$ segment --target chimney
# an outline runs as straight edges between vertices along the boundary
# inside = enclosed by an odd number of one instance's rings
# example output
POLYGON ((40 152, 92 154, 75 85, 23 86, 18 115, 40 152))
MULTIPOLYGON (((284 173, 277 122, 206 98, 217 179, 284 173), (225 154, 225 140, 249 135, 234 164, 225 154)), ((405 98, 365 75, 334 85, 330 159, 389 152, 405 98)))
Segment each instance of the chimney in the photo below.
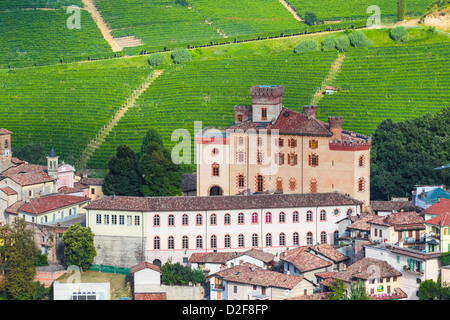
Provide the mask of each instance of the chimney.
POLYGON ((318 107, 316 106, 311 106, 307 105, 309 106, 303 106, 303 115, 307 117, 308 119, 313 118, 313 119, 317 119, 317 113, 318 107))
POLYGON ((344 121, 343 117, 334 117, 330 116, 329 118, 328 116, 328 120, 331 133, 333 134, 332 139, 341 140, 342 140, 342 131, 343 121, 344 121))

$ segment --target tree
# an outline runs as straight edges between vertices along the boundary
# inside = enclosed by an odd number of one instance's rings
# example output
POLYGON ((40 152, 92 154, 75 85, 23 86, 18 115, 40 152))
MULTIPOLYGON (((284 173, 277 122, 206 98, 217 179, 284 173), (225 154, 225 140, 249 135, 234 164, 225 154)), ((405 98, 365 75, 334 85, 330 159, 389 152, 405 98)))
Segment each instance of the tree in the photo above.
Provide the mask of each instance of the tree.
POLYGON ((45 147, 39 144, 35 143, 31 143, 20 147, 15 147, 12 151, 14 156, 20 159, 28 162, 32 164, 43 165, 47 164, 47 158, 48 153, 46 152, 45 147))
POLYGON ((192 56, 191 52, 187 49, 183 48, 178 48, 180 49, 176 49, 173 51, 171 56, 173 61, 175 64, 179 64, 185 62, 187 62, 191 60, 192 56))
POLYGON ((349 35, 349 39, 350 43, 353 47, 363 47, 368 45, 369 43, 369 41, 365 33, 361 31, 354 31, 349 35))
POLYGON ((164 62, 165 58, 164 54, 159 52, 157 53, 151 54, 148 59, 148 63, 152 66, 158 66, 162 64, 164 62))
POLYGON ((409 38, 409 34, 407 29, 403 26, 397 26, 391 30, 389 34, 391 39, 392 39, 395 41, 408 42, 409 38))
POLYGON ((0 229, 1 242, 3 246, 1 253, 2 261, 6 269, 4 278, 0 285, 0 290, 3 296, 11 300, 32 300, 35 290, 35 284, 33 283, 36 273, 35 264, 36 266, 36 258, 38 249, 33 236, 33 230, 29 229, 27 224, 23 218, 15 218, 11 226, 6 226, 0 229))
POLYGON ((342 52, 346 52, 349 48, 350 47, 350 43, 349 39, 347 35, 340 35, 342 36, 338 36, 335 41, 336 47, 337 50, 342 53, 342 52))
POLYGON ((200 269, 191 270, 189 267, 183 265, 178 262, 173 264, 170 258, 166 263, 162 265, 161 269, 162 273, 161 282, 168 285, 186 285, 190 282, 195 283, 200 283, 204 282, 206 278, 203 271, 200 269))
POLYGON ((440 291, 439 284, 435 282, 432 280, 424 280, 420 285, 418 291, 418 296, 420 300, 433 300, 439 297, 440 295, 440 291))
POLYGON ((325 37, 322 42, 322 50, 324 51, 328 51, 335 50, 336 48, 336 41, 335 43, 336 37, 331 35, 326 37, 325 37))
POLYGON ((398 21, 402 21, 405 19, 406 11, 406 0, 398 0, 397 3, 397 17, 398 21))
POLYGON ((140 190, 143 181, 138 169, 138 163, 135 154, 131 148, 125 145, 120 145, 117 149, 116 155, 113 156, 108 163, 108 171, 104 179, 102 190, 105 195, 141 196, 140 190))
POLYGON ((328 296, 327 300, 346 300, 348 291, 345 283, 340 279, 335 279, 335 281, 329 286, 330 291, 328 292, 328 296))
POLYGON ((315 13, 311 12, 306 12, 304 18, 305 23, 310 26, 314 25, 318 20, 318 19, 315 13))
POLYGON ((141 191, 144 196, 177 196, 182 194, 181 185, 182 177, 184 172, 182 166, 177 165, 172 162, 170 151, 165 148, 161 138, 157 131, 152 128, 147 134, 142 144, 139 162, 139 171, 143 176, 144 182, 142 186, 141 191))
POLYGON ((319 46, 317 42, 315 40, 311 39, 307 39, 302 41, 295 47, 294 52, 297 53, 308 52, 319 51, 319 46))
POLYGON ((363 281, 358 281, 351 284, 350 287, 348 299, 351 300, 369 300, 369 296, 366 289, 365 282, 363 281))
POLYGON ((93 262, 95 257, 97 254, 94 245, 94 235, 90 227, 83 228, 80 223, 77 223, 71 226, 70 226, 68 230, 63 234, 62 239, 65 246, 64 250, 64 254, 68 265, 75 265, 79 267, 82 271, 89 269, 93 262))

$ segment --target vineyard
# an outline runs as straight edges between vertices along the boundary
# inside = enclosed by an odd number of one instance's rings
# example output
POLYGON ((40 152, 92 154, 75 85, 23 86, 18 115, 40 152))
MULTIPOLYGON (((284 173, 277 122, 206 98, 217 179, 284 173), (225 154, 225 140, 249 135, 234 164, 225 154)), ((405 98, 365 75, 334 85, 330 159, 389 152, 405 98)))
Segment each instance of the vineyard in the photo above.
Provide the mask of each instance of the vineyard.
POLYGON ((277 54, 248 57, 192 61, 183 65, 171 66, 159 77, 141 97, 136 106, 129 110, 91 159, 89 167, 103 168, 119 144, 125 143, 137 151, 148 128, 156 128, 161 134, 166 144, 171 147, 177 142, 170 142, 172 132, 179 128, 188 129, 193 136, 194 121, 202 121, 203 126, 229 126, 234 120, 233 106, 237 104, 251 104, 250 87, 257 84, 281 84, 285 86, 285 93, 283 97, 283 104, 293 109, 301 109, 303 105, 307 104, 329 71, 331 65, 337 56, 337 52, 327 53, 296 55, 291 51, 277 54))
POLYGON ((0 12, 0 62, 0 68, 21 67, 40 65, 45 65, 92 59, 108 58, 113 56, 111 48, 105 40, 88 12, 81 10, 81 29, 67 29, 67 21, 71 14, 64 9, 56 10, 21 10, 6 12, 0 12))
POLYGON ((17 9, 42 8, 60 8, 64 6, 68 6, 75 5, 83 8, 82 0, 19 0, 21 1, 15 0, 2 0, 0 3, 0 11, 10 10, 17 9))
POLYGON ((376 127, 381 121, 387 118, 397 121, 415 117, 428 112, 436 112, 450 105, 450 92, 448 88, 450 81, 450 43, 419 46, 405 46, 355 49, 347 53, 344 64, 333 85, 341 89, 336 94, 323 97, 318 108, 329 114, 341 115, 345 118, 344 127, 365 134, 373 134, 376 127))
POLYGON ((116 59, 106 61, 11 70, 0 70, 0 106, 1 111, 0 128, 7 128, 14 132, 13 139, 16 146, 32 143, 38 143, 44 145, 48 149, 52 148, 67 162, 74 164, 87 144, 110 119, 126 100, 132 91, 141 84, 144 79, 150 72, 148 68, 132 62, 133 59, 116 59))
MULTIPOLYGON (((287 0, 294 9, 302 16, 307 12, 312 12, 316 14, 319 19, 329 21, 344 20, 367 19, 373 12, 367 13, 368 6, 377 5, 380 9, 381 18, 384 20, 388 20, 397 17, 397 1, 389 0, 323 0, 319 1, 315 0, 287 0)), ((434 0, 407 0, 407 16, 414 17, 418 17, 422 15, 434 0)))

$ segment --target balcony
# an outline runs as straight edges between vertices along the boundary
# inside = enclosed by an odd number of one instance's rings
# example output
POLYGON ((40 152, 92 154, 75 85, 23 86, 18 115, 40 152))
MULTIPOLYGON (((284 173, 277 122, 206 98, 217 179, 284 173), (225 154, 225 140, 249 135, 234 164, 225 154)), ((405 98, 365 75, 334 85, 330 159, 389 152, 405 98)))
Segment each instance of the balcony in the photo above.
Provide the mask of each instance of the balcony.
POLYGON ((433 232, 429 232, 428 237, 428 238, 440 240, 440 234, 438 233, 433 232))

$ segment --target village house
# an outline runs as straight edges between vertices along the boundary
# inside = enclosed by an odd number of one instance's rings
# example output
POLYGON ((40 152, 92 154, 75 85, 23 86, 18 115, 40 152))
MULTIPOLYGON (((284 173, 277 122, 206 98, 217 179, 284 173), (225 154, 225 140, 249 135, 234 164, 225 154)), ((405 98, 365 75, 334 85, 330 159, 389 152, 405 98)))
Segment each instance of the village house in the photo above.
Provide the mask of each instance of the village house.
POLYGON ((313 285, 303 277, 299 276, 289 275, 278 272, 267 270, 248 263, 244 263, 239 265, 221 270, 209 276, 210 286, 210 300, 283 300, 295 296, 312 294, 313 290, 313 285))
POLYGON ((368 206, 370 201, 370 154, 371 138, 360 134, 343 130, 343 117, 329 117, 327 123, 317 119, 317 106, 304 106, 302 113, 284 107, 282 101, 284 86, 272 86, 259 85, 251 87, 252 105, 234 106, 235 120, 229 129, 206 128, 196 134, 197 152, 197 196, 222 195, 234 195, 246 190, 255 193, 267 192, 272 193, 326 193, 339 191, 363 202, 364 207, 368 206))
POLYGON ((280 259, 283 263, 283 267, 284 273, 294 275, 302 276, 317 287, 318 285, 316 274, 327 272, 334 272, 346 269, 346 264, 348 257, 327 244, 319 244, 321 245, 308 246, 304 246, 287 250, 280 256, 280 259))
POLYGON ((288 248, 325 243, 336 244, 339 236, 336 221, 347 215, 360 214, 362 202, 336 192, 331 193, 238 195, 219 197, 139 197, 111 196, 93 202, 87 206, 86 225, 91 228, 95 236, 95 245, 99 247, 96 263, 109 264, 135 264, 142 262, 136 259, 144 259, 153 263, 166 261, 170 258, 174 262, 187 263, 191 254, 197 252, 242 252, 254 248, 277 255, 288 248))
POLYGON ((232 267, 239 264, 246 263, 253 264, 264 269, 269 269, 273 266, 275 255, 264 251, 252 248, 250 250, 242 252, 200 252, 192 253, 189 259, 191 269, 201 268, 206 274, 211 274, 219 271, 225 268, 232 267))
MULTIPOLYGON (((371 300, 380 300, 403 299, 407 298, 407 294, 400 287, 399 279, 402 275, 401 273, 385 261, 366 257, 358 261, 351 265, 344 271, 339 272, 333 275, 332 278, 342 280, 349 288, 351 283, 354 283, 360 281, 364 282, 368 294, 371 300)), ((333 282, 327 279, 327 287, 333 282)))

